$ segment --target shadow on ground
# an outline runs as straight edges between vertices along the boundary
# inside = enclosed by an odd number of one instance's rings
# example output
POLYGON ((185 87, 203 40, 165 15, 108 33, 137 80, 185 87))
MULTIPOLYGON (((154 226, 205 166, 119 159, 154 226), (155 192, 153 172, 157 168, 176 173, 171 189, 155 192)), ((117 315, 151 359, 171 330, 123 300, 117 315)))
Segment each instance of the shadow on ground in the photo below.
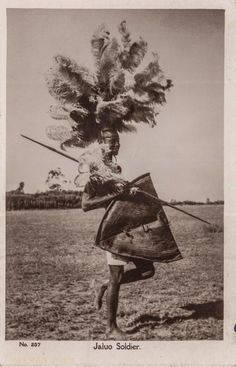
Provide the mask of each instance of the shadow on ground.
POLYGON ((169 325, 183 321, 187 320, 191 320, 206 319, 211 317, 219 320, 223 320, 223 300, 216 300, 218 301, 209 302, 201 304, 189 304, 180 308, 189 311, 193 312, 189 315, 168 316, 164 316, 161 319, 159 315, 143 314, 138 317, 129 324, 135 326, 131 329, 127 330, 127 334, 133 334, 146 327, 153 329, 158 326, 165 324, 169 325))

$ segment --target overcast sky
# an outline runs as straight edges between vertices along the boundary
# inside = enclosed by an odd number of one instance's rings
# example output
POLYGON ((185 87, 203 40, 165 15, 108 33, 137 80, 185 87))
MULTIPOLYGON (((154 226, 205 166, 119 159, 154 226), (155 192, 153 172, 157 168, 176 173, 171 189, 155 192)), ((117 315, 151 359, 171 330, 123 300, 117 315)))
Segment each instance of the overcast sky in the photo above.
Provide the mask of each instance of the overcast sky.
MULTIPOLYGON (((190 200, 223 199, 223 124, 224 30, 224 11, 208 10, 70 10, 9 9, 7 15, 7 190, 15 189, 20 181, 25 181, 25 192, 34 192, 42 187, 50 169, 58 167, 72 180, 77 174, 76 164, 60 156, 21 138, 22 133, 57 148, 57 143, 47 138, 45 132, 46 126, 56 123, 48 114, 49 106, 54 102, 47 89, 44 75, 51 65, 53 56, 59 53, 73 58, 81 64, 93 69, 93 60, 90 49, 90 41, 93 31, 100 23, 106 23, 112 34, 117 35, 117 25, 125 19, 134 39, 140 35, 148 42, 149 52, 146 58, 147 63, 152 51, 158 51, 160 58, 160 64, 167 77, 173 79, 174 87, 167 95, 167 102, 158 117, 158 125, 153 129, 146 126, 139 129, 137 134, 122 135, 119 159, 125 176, 129 179, 150 171, 158 193, 164 199, 190 200)), ((78 157, 83 150, 69 150, 70 154, 78 157)))

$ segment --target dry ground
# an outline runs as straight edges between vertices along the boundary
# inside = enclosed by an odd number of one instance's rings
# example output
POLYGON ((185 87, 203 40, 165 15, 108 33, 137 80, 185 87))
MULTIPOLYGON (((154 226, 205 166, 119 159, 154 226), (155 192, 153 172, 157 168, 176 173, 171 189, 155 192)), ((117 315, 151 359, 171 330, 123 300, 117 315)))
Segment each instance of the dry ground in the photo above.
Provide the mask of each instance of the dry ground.
MULTIPOLYGON (((7 237, 6 252, 7 256, 6 279, 6 339, 61 340, 81 340, 104 339, 106 316, 105 304, 100 312, 97 312, 93 304, 94 294, 90 285, 93 278, 100 282, 107 279, 108 273, 104 253, 92 245, 102 210, 85 213, 78 209, 70 210, 16 211, 7 213, 7 237)), ((121 286, 118 320, 120 326, 126 330, 131 340, 166 340, 223 339, 223 206, 191 206, 183 208, 194 214, 219 225, 216 230, 211 230, 204 224, 171 209, 164 208, 170 221, 173 233, 184 258, 183 260, 167 264, 156 263, 156 274, 152 279, 127 285, 121 286)))

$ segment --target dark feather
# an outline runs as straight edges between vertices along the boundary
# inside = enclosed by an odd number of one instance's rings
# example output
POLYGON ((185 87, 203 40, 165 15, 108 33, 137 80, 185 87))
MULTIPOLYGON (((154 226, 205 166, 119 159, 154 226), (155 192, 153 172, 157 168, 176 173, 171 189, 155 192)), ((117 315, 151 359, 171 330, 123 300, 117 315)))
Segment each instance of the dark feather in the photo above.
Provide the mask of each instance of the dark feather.
POLYGON ((90 142, 87 144, 82 140, 76 136, 73 137, 67 140, 60 144, 60 148, 65 151, 67 147, 71 148, 78 147, 83 148, 87 146, 90 142))
POLYGON ((145 86, 148 82, 151 82, 154 77, 158 76, 158 74, 162 73, 162 72, 159 65, 158 59, 158 55, 156 54, 154 54, 154 60, 148 64, 148 66, 141 72, 136 74, 134 77, 136 85, 136 87, 141 88, 145 86))
POLYGON ((98 28, 94 33, 92 37, 91 42, 92 54, 94 55, 96 64, 98 64, 100 61, 103 53, 110 41, 110 32, 109 32, 104 24, 98 27, 98 28))
POLYGON ((123 46, 123 47, 125 51, 129 51, 131 43, 131 39, 129 31, 127 29, 127 25, 126 21, 122 21, 119 26, 118 29, 122 37, 121 39, 123 46))
POLYGON ((138 41, 133 43, 130 48, 129 51, 125 50, 120 54, 120 61, 123 68, 131 72, 132 72, 139 66, 143 59, 147 51, 147 42, 140 38, 138 41))
POLYGON ((127 114, 124 118, 125 121, 127 121, 139 123, 143 122, 153 126, 156 124, 155 116, 155 112, 153 110, 153 106, 147 102, 143 102, 134 98, 129 97, 131 96, 126 96, 124 99, 124 104, 128 109, 129 112, 127 114))
POLYGON ((119 56, 120 48, 118 43, 116 39, 112 37, 112 39, 106 47, 106 49, 104 50, 99 62, 97 65, 97 78, 100 92, 104 100, 109 100, 113 98, 119 93, 123 93, 125 81, 124 73, 121 69, 119 60, 119 56))
POLYGON ((67 57, 59 55, 54 58, 55 63, 53 67, 49 71, 47 75, 47 83, 49 91, 52 96, 57 99, 63 103, 77 103, 80 96, 83 95, 90 95, 95 93, 95 87, 93 78, 90 74, 87 68, 81 67, 74 61, 67 57))
POLYGON ((126 123, 122 121, 121 122, 119 128, 118 126, 118 131, 124 133, 133 133, 137 131, 137 129, 134 125, 130 123, 126 123))
POLYGON ((120 99, 121 100, 109 101, 102 101, 97 105, 97 109, 96 114, 98 122, 110 121, 108 122, 110 122, 114 120, 121 119, 128 113, 128 108, 124 105, 122 100, 120 99))

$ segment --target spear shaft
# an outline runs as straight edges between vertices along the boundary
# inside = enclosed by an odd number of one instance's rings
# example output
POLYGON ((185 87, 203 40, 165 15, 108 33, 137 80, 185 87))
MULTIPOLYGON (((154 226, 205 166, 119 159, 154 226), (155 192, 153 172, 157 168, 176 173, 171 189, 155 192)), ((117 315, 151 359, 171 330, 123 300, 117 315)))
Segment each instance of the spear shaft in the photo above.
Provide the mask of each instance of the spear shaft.
MULTIPOLYGON (((192 217, 201 221, 207 224, 211 225, 212 224, 198 217, 183 210, 176 207, 161 199, 142 190, 138 190, 138 192, 142 193, 147 197, 151 198, 153 200, 157 201, 170 207, 173 209, 174 209, 192 217)), ((79 161, 75 158, 68 155, 54 148, 42 143, 37 141, 22 134, 21 135, 22 137, 42 146, 48 149, 65 157, 78 163, 79 161)))
POLYGON ((48 149, 65 157, 78 163, 78 160, 75 158, 68 155, 67 154, 60 151, 56 149, 45 144, 39 142, 22 134, 21 135, 22 137, 42 146, 48 149))
POLYGON ((209 225, 213 225, 211 223, 194 215, 189 213, 182 209, 176 207, 161 199, 151 194, 147 193, 148 192, 141 190, 139 190, 137 191, 143 194, 151 199, 166 205, 174 209, 192 217, 201 221, 209 225))

